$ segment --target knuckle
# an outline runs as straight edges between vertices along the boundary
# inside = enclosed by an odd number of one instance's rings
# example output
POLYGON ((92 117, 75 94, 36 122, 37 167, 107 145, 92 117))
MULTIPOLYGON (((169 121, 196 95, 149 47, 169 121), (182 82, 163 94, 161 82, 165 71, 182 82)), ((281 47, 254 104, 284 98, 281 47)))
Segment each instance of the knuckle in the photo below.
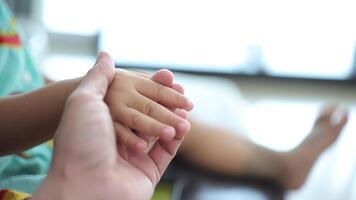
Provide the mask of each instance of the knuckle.
POLYGON ((153 93, 157 96, 161 96, 162 94, 162 92, 164 88, 164 86, 158 83, 155 83, 153 86, 153 93))
POLYGON ((128 144, 130 141, 130 137, 127 133, 127 131, 126 133, 123 129, 121 135, 122 133, 122 141, 124 144, 128 144))
POLYGON ((186 97, 180 94, 179 94, 176 93, 172 94, 170 99, 171 99, 170 105, 171 104, 175 107, 181 108, 185 106, 187 102, 188 101, 186 97))
POLYGON ((125 141, 125 134, 124 134, 122 129, 120 127, 116 126, 115 129, 116 127, 116 136, 118 141, 124 143, 125 141))
POLYGON ((147 115, 150 116, 153 114, 154 110, 155 110, 154 105, 153 103, 149 102, 150 103, 146 103, 144 106, 143 112, 147 115))
POLYGON ((177 115, 173 114, 171 114, 168 118, 168 120, 169 124, 173 125, 178 124, 181 120, 177 115))
POLYGON ((129 135, 128 128, 127 130, 125 126, 124 128, 121 124, 116 124, 117 132, 118 132, 118 136, 117 136, 119 141, 124 144, 127 144, 129 140, 129 135))
POLYGON ((133 114, 130 118, 130 119, 129 123, 131 127, 137 127, 139 124, 140 120, 140 116, 137 114, 133 114))
POLYGON ((115 73, 114 80, 119 83, 124 82, 129 78, 129 74, 125 71, 127 70, 120 69, 116 69, 115 73))
POLYGON ((175 98, 177 102, 178 103, 183 106, 184 105, 187 103, 187 98, 182 95, 178 94, 177 93, 175 98))

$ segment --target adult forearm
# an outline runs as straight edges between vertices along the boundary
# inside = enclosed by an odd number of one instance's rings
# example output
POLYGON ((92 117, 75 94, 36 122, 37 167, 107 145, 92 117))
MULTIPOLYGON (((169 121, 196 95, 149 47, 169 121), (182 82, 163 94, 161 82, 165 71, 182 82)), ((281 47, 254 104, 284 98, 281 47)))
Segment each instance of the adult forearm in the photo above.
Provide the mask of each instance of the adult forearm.
POLYGON ((59 122, 66 99, 76 87, 81 79, 72 79, 51 84, 32 92, 8 97, 0 99, 0 155, 8 154, 22 150, 41 143, 51 138, 55 132, 59 122))

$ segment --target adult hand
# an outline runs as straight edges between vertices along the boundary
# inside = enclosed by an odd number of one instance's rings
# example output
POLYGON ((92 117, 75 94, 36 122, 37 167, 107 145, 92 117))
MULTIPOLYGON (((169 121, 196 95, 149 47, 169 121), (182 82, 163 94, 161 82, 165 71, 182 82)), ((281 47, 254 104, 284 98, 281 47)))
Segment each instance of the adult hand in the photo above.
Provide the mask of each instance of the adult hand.
POLYGON ((48 175, 42 185, 34 195, 32 199, 84 199, 88 200, 93 199, 103 199, 108 200, 113 199, 136 200, 150 199, 157 183, 160 179, 164 171, 175 154, 182 140, 158 141, 149 153, 135 152, 128 150, 123 146, 117 145, 112 118, 110 114, 108 106, 103 101, 108 87, 113 79, 115 73, 112 61, 107 53, 101 53, 95 65, 82 80, 78 87, 67 100, 61 121, 55 137, 54 154, 52 165, 48 175))

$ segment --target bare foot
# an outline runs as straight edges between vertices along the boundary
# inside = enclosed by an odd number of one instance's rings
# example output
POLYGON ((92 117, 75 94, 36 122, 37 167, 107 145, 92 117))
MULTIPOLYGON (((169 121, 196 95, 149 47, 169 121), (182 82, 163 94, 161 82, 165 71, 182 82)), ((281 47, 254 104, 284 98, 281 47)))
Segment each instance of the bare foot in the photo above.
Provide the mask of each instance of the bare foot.
POLYGON ((286 170, 286 177, 285 175, 281 183, 289 189, 297 189, 301 187, 304 183, 306 178, 310 171, 313 165, 320 155, 322 153, 332 144, 334 143, 340 134, 348 119, 348 115, 346 111, 341 112, 336 106, 326 106, 323 110, 317 119, 311 132, 304 140, 300 145, 293 150, 289 152, 283 153, 283 155, 287 169, 286 170))

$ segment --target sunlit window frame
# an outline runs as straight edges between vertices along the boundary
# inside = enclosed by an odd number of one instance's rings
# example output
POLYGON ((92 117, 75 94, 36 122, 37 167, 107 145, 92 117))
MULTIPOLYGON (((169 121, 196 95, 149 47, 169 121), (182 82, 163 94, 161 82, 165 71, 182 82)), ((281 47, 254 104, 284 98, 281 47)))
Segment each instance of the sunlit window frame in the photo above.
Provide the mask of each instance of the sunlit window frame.
MULTIPOLYGON (((59 32, 51 31, 48 33, 49 45, 51 53, 58 54, 92 55, 96 54, 100 44, 100 31, 93 34, 75 34, 59 32)), ((29 6, 28 11, 24 14, 29 15, 28 17, 43 24, 43 4, 44 0, 27 0, 31 6, 29 6)), ((356 52, 355 52, 353 64, 353 73, 350 78, 356 79, 356 52)), ((16 1, 10 0, 7 0, 13 7, 16 3, 16 1)), ((263 77, 265 76, 262 72, 261 74, 257 74, 257 76, 263 77)), ((130 66, 122 66, 125 67, 132 67, 130 66)), ((24 13, 21 13, 23 17, 24 13)), ((207 74, 212 74, 208 72, 207 74)))

